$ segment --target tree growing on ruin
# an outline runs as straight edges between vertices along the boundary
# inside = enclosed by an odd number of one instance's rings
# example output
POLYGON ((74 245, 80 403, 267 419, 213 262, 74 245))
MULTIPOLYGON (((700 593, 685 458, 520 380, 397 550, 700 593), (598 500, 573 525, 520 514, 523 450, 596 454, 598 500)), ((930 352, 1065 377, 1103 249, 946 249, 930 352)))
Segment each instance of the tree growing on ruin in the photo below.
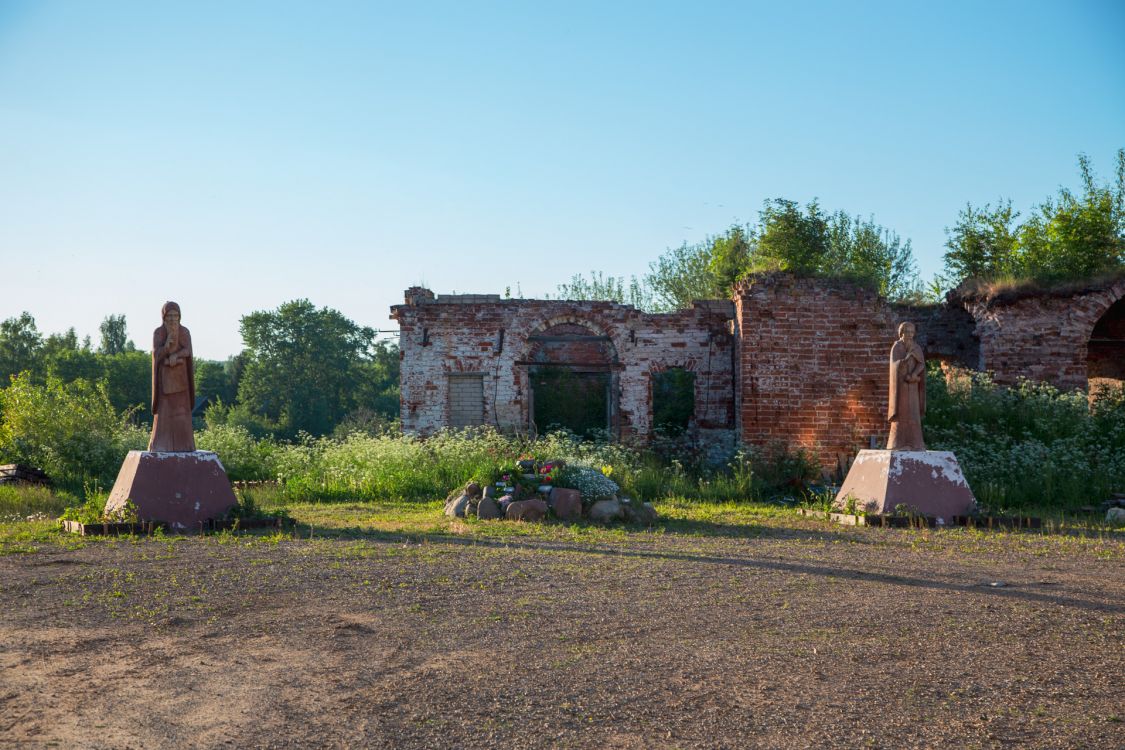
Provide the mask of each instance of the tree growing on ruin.
POLYGON ((960 212, 957 222, 947 230, 945 265, 950 286, 969 281, 983 282, 1028 279, 1048 284, 1117 272, 1125 267, 1125 148, 1117 151, 1115 178, 1112 184, 1098 182, 1087 155, 1079 154, 1078 165, 1082 187, 1078 194, 1063 188, 1030 211, 1027 219, 1021 222, 1010 200, 977 208, 969 204, 960 212))

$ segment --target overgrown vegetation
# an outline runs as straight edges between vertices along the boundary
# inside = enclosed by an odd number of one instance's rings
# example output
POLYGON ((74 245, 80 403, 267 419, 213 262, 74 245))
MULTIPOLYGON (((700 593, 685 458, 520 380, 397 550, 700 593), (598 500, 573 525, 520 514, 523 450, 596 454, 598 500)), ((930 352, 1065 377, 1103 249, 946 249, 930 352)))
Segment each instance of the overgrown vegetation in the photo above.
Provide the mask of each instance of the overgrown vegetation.
MULTIPOLYGON (((424 440, 389 431, 357 431, 345 436, 301 436, 291 442, 256 435, 239 425, 215 424, 197 432, 198 447, 218 452, 232 480, 277 481, 280 494, 290 501, 404 500, 432 501, 470 480, 490 482, 524 456, 541 462, 556 459, 606 472, 625 494, 638 499, 766 500, 783 495, 811 500, 821 471, 807 454, 778 445, 763 449, 744 449, 715 467, 702 449, 683 434, 662 434, 648 447, 581 439, 561 431, 533 440, 485 429, 447 432, 424 440)), ((1113 492, 1125 491, 1125 391, 1106 390, 1091 403, 1083 391, 1062 392, 1045 384, 1023 383, 1014 388, 998 387, 982 374, 964 373, 948 383, 936 369, 928 380, 928 410, 925 425, 928 447, 955 451, 979 500, 995 511, 1048 507, 1067 508, 1098 504, 1113 492)), ((103 388, 82 381, 66 384, 53 380, 40 387, 22 375, 0 394, 0 457, 43 467, 65 491, 78 499, 110 487, 127 450, 143 448, 148 435, 112 409, 103 388)))
POLYGON ((105 384, 80 380, 67 383, 50 376, 42 386, 34 383, 30 374, 26 372, 12 379, 8 388, 0 390, 0 461, 25 463, 42 469, 57 482, 76 490, 88 483, 106 486, 112 483, 126 453, 133 449, 143 449, 147 444, 147 432, 129 421, 130 411, 120 413, 111 405, 105 384))
POLYGON ((927 380, 927 412, 924 428, 928 449, 954 451, 978 500, 995 511, 1033 507, 1073 508, 1098 504, 1114 492, 1125 492, 1125 389, 1103 389, 1092 402, 1084 391, 1061 391, 1048 384, 1025 381, 1012 389, 995 385, 986 374, 962 372, 948 384, 938 369, 927 380))
POLYGON ((780 198, 765 201, 756 224, 736 225, 699 243, 669 249, 652 263, 644 278, 631 277, 629 282, 593 270, 588 278, 580 274, 557 288, 561 299, 607 299, 658 312, 689 307, 693 299, 727 298, 734 283, 751 272, 780 270, 805 275, 846 278, 871 287, 892 300, 920 295, 911 243, 873 221, 841 211, 826 214, 815 200, 803 207, 793 201, 780 198))
POLYGON ((670 248, 649 265, 649 273, 627 280, 594 271, 587 277, 580 274, 558 287, 559 296, 566 299, 603 299, 627 303, 655 313, 689 307, 693 299, 728 298, 732 285, 749 273, 778 270, 804 275, 851 279, 894 301, 939 301, 951 287, 1002 282, 1050 285, 1122 271, 1125 267, 1125 148, 1118 151, 1114 183, 1099 183, 1088 156, 1078 155, 1081 189, 1077 192, 1062 188, 1033 209, 1022 223, 1010 200, 977 208, 969 203, 946 234, 945 273, 924 284, 918 276, 909 242, 873 219, 842 212, 826 213, 815 200, 803 207, 793 200, 777 198, 764 202, 756 223, 737 224, 698 243, 670 248))
POLYGON ((1082 186, 1078 194, 1064 188, 1031 209, 1025 221, 1018 221, 1020 213, 1014 209, 1010 200, 980 207, 967 205, 948 234, 946 259, 947 285, 1026 280, 1048 285, 1122 271, 1125 267, 1125 148, 1117 152, 1114 184, 1098 183, 1088 156, 1079 155, 1078 162, 1082 186))

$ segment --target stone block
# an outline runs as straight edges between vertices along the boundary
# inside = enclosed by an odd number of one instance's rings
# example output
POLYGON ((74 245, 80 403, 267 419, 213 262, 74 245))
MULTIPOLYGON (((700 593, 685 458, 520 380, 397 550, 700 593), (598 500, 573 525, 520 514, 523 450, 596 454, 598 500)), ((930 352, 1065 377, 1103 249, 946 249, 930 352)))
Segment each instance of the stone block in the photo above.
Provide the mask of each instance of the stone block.
POLYGON ((619 500, 615 498, 611 499, 601 500, 594 503, 591 507, 589 513, 590 520, 601 523, 608 523, 613 521, 620 520, 623 516, 623 509, 619 500))
POLYGON ((581 493, 576 490, 555 487, 551 490, 549 503, 556 517, 563 520, 576 520, 581 518, 582 510, 581 493))
POLYGON ((834 507, 842 511, 847 507, 849 495, 854 497, 857 509, 876 514, 891 514, 901 505, 914 512, 950 523, 953 516, 970 514, 975 508, 975 499, 953 453, 946 451, 911 451, 861 450, 857 456, 834 501, 834 507))
POLYGON ((143 521, 162 521, 174 529, 190 530, 199 527, 200 522, 221 517, 237 503, 231 484, 217 454, 208 451, 168 452, 130 451, 124 461, 106 504, 106 514, 121 511, 130 499, 136 507, 139 519, 143 521))
POLYGON ((477 509, 477 515, 480 520, 489 520, 498 518, 502 515, 499 506, 495 499, 488 497, 484 497, 480 502, 477 509))
POLYGON ((511 503, 507 506, 506 517, 509 520, 532 521, 530 522, 541 521, 545 516, 548 508, 545 501, 538 499, 531 499, 511 503))
POLYGON ((447 501, 444 510, 445 515, 451 517, 465 517, 468 512, 470 502, 470 498, 466 493, 462 493, 447 501))

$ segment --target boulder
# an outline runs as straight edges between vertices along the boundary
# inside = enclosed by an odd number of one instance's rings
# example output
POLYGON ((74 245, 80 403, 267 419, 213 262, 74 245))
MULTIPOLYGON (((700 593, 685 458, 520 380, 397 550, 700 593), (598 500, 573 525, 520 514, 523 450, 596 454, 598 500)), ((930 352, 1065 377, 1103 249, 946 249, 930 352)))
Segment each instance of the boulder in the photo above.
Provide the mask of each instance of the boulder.
POLYGON ((619 520, 623 514, 622 504, 615 498, 613 499, 596 501, 591 507, 588 514, 590 520, 601 523, 607 523, 619 520))
POLYGON ((468 495, 462 493, 446 503, 445 510, 445 515, 451 517, 465 517, 467 513, 470 499, 468 495))
POLYGON ((483 497, 478 505, 477 516, 482 520, 489 520, 499 518, 501 514, 499 506, 493 498, 489 497, 483 497))
POLYGON ((546 515, 548 508, 545 501, 538 499, 530 499, 511 503, 508 507, 506 513, 506 518, 510 520, 531 521, 529 522, 541 521, 546 515))
POLYGON ((627 523, 649 526, 653 525, 657 519, 657 514, 654 507, 651 503, 641 503, 634 501, 626 502, 623 499, 622 504, 623 516, 627 523))
POLYGON ((1107 523, 1118 525, 1125 524, 1125 508, 1115 507, 1108 510, 1105 519, 1107 523))
POLYGON ((550 494, 549 504, 556 517, 569 521, 581 518, 582 510, 581 493, 576 490, 555 487, 550 494))

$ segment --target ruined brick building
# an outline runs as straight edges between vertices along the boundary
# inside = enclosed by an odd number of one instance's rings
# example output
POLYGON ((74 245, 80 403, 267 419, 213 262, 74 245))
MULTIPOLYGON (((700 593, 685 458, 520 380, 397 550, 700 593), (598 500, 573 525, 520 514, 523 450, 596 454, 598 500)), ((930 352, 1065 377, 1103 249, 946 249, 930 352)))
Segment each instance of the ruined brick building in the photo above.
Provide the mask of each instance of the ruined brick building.
POLYGON ((760 445, 778 441, 812 450, 826 468, 845 461, 858 450, 886 440, 886 360, 899 321, 914 321, 927 357, 952 365, 992 372, 997 382, 1012 383, 1022 376, 1047 381, 1064 388, 1086 387, 1088 382, 1125 380, 1125 278, 1063 291, 961 297, 936 306, 894 306, 870 291, 844 281, 806 278, 779 273, 755 276, 738 284, 730 300, 697 301, 690 309, 656 315, 611 302, 503 299, 498 295, 441 295, 416 287, 405 291, 405 303, 390 308, 401 329, 401 416, 405 431, 424 435, 448 426, 491 425, 503 431, 534 433, 555 422, 580 431, 596 427, 619 439, 647 438, 662 415, 678 420, 703 443, 760 445))

